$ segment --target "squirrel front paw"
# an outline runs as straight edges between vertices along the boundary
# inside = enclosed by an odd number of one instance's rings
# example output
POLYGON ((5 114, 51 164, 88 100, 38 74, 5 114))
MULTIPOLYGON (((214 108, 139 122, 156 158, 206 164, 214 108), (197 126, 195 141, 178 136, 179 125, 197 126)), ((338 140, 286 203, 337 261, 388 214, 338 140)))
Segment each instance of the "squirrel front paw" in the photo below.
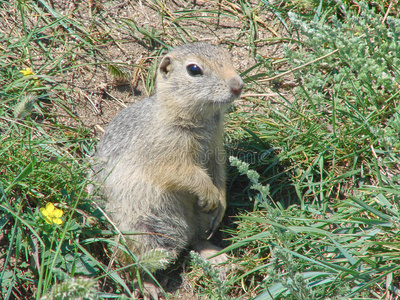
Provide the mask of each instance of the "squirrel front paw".
POLYGON ((199 197, 198 202, 199 207, 201 208, 203 212, 209 213, 217 209, 220 204, 220 193, 218 189, 214 186, 213 186, 208 193, 199 197))

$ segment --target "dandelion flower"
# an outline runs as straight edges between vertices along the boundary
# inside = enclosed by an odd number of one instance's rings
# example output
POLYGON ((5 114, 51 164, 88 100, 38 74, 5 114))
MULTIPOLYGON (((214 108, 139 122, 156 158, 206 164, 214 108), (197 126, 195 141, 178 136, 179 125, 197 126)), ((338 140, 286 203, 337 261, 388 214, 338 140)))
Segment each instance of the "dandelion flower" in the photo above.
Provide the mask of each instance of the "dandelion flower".
POLYGON ((47 203, 45 207, 41 207, 40 210, 40 212, 43 216, 46 222, 50 224, 54 223, 60 225, 61 225, 63 221, 62 220, 61 218, 63 214, 63 211, 60 209, 54 207, 53 203, 49 202, 50 203, 47 203))

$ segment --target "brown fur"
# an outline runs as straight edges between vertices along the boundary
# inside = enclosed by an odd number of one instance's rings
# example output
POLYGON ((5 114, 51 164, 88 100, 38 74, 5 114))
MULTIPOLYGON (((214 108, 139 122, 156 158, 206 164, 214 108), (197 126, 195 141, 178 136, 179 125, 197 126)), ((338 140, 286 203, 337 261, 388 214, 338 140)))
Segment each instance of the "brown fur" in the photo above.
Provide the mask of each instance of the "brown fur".
POLYGON ((232 66, 229 56, 225 50, 219 47, 201 43, 194 43, 175 48, 162 59, 158 71, 155 94, 127 108, 118 114, 108 127, 98 146, 95 158, 95 179, 104 184, 103 192, 107 199, 106 209, 121 231, 137 231, 149 234, 131 236, 135 242, 130 243, 131 251, 137 255, 158 249, 166 250, 175 258, 184 247, 191 246, 203 255, 215 253, 217 248, 207 241, 207 237, 215 231, 222 218, 226 208, 225 189, 226 172, 225 167, 225 154, 223 146, 223 122, 225 109, 239 96, 243 86, 243 82, 232 66), (194 76, 190 74, 189 65, 197 64, 202 69, 202 74, 194 76))

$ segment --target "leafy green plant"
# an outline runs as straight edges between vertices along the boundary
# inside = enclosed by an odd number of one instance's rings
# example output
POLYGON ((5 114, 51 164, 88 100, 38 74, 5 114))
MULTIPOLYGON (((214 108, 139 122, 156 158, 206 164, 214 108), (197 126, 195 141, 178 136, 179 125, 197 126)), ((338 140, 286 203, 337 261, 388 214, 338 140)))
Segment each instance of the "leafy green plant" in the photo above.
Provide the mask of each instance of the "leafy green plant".
MULTIPOLYGON (((236 278, 237 281, 247 280, 250 288, 257 288, 259 295, 256 299, 274 299, 282 297, 293 299, 311 299, 331 297, 357 297, 377 294, 374 287, 379 288, 380 282, 399 274, 399 269, 391 249, 383 250, 382 246, 388 242, 389 248, 398 244, 399 229, 398 224, 398 204, 394 207, 388 197, 396 201, 393 194, 384 195, 380 193, 373 196, 368 194, 357 198, 351 197, 336 206, 335 213, 325 213, 315 210, 309 205, 303 210, 296 204, 287 208, 266 206, 262 209, 240 217, 234 244, 225 249, 233 250, 239 248, 246 253, 243 260, 238 257, 235 263, 243 267, 244 274, 236 278), (260 262, 254 265, 247 263, 247 261, 260 262), (385 207, 392 207, 390 211, 385 212, 385 207), (371 202, 371 197, 380 203, 371 202)), ((393 278, 389 287, 393 289, 393 278)))
POLYGON ((198 286, 199 294, 206 296, 209 299, 231 299, 228 292, 228 285, 229 281, 226 280, 221 277, 224 267, 222 266, 212 266, 209 261, 203 259, 197 252, 191 251, 190 254, 190 266, 193 268, 191 273, 187 276, 195 278, 198 286))

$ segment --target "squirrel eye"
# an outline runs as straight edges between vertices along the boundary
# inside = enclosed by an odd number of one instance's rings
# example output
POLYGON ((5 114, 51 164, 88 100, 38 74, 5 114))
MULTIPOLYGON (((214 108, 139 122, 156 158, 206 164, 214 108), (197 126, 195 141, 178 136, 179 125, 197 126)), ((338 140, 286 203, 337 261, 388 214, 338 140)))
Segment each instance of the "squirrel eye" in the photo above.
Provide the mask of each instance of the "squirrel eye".
POLYGON ((194 64, 189 64, 187 67, 187 73, 188 71, 189 75, 194 76, 199 76, 203 75, 203 73, 201 69, 198 65, 194 64))

